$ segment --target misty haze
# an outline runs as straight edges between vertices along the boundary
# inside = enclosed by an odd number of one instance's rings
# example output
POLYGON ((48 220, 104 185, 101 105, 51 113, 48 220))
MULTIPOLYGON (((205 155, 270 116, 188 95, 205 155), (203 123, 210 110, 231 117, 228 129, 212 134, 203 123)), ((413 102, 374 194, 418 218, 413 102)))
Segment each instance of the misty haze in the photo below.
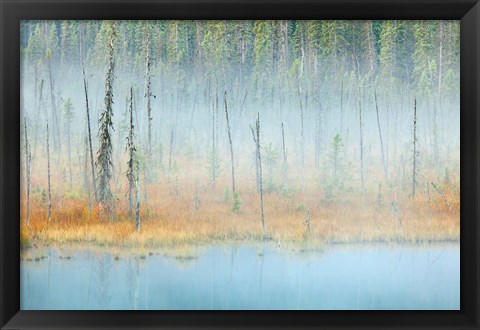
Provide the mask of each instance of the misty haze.
POLYGON ((460 309, 460 23, 455 21, 166 21, 22 21, 21 26, 21 261, 21 309, 460 309))

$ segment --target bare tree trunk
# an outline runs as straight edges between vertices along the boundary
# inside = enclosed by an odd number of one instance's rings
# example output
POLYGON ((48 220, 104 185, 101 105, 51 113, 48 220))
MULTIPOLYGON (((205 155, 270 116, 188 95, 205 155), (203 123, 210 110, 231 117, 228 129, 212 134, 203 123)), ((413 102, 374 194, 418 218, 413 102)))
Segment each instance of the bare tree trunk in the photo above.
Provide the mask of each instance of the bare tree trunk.
POLYGON ((225 111, 227 128, 229 141, 231 158, 231 164, 232 184, 232 190, 234 195, 236 191, 235 186, 235 182, 234 161, 234 155, 232 141, 231 133, 230 128, 228 112, 227 105, 227 95, 226 90, 224 94, 224 99, 225 111))
POLYGON ((367 33, 368 54, 368 58, 370 69, 370 70, 373 74, 376 70, 376 62, 377 64, 376 57, 376 52, 374 43, 373 26, 372 22, 373 21, 370 20, 366 21, 367 27, 366 25, 367 33))
POLYGON ((92 140, 91 133, 90 114, 89 107, 88 94, 88 90, 85 72, 84 66, 82 69, 83 73, 84 86, 85 96, 86 106, 87 120, 88 136, 88 140, 90 155, 90 159, 92 175, 92 183, 94 192, 95 200, 96 201, 98 201, 97 191, 96 184, 95 170, 93 153, 92 140))
POLYGON ((48 221, 51 221, 52 204, 51 191, 51 180, 50 161, 50 154, 49 135, 49 129, 48 120, 47 123, 47 166, 48 186, 48 221))
POLYGON ((319 100, 318 103, 318 110, 316 115, 315 126, 315 165, 318 170, 320 164, 321 141, 322 143, 321 134, 322 117, 321 119, 322 111, 322 106, 319 100))
POLYGON ((288 176, 287 157, 287 151, 285 143, 285 139, 284 128, 283 122, 281 123, 282 135, 282 140, 283 160, 283 184, 285 191, 288 191, 288 176))
POLYGON ((442 110, 442 97, 443 71, 444 59, 443 61, 444 49, 444 41, 443 43, 444 35, 444 22, 439 20, 439 28, 438 65, 438 74, 437 95, 435 105, 434 117, 435 133, 434 137, 435 139, 435 150, 434 148, 435 156, 435 163, 438 167, 441 162, 440 157, 439 144, 438 140, 439 134, 439 128, 436 120, 436 116, 437 112, 442 110))
POLYGON ((211 161, 211 165, 210 163, 211 169, 211 183, 214 188, 216 184, 216 171, 217 157, 216 150, 217 146, 216 141, 216 125, 215 127, 216 121, 215 101, 216 100, 212 99, 212 142, 211 161))
POLYGON ((397 135, 398 129, 398 125, 399 121, 398 114, 400 109, 400 114, 403 110, 404 94, 404 90, 403 75, 402 77, 401 85, 400 98, 400 105, 395 107, 395 114, 394 135, 394 162, 397 163, 397 143, 398 143, 397 139, 398 133, 397 135))
POLYGON ((305 190, 305 155, 304 134, 304 119, 303 108, 301 98, 300 101, 300 105, 301 125, 301 164, 302 168, 301 179, 301 187, 303 193, 305 190))
POLYGON ((380 141, 381 147, 381 152, 383 165, 384 171, 385 181, 388 187, 389 180, 388 182, 388 176, 385 159, 383 142, 380 123, 379 116, 379 114, 377 98, 376 90, 375 89, 374 94, 376 110, 377 123, 378 127, 380 141))
POLYGON ((218 149, 219 143, 218 144, 219 135, 219 117, 218 113, 219 105, 218 86, 218 81, 217 79, 216 85, 216 89, 215 108, 215 133, 216 131, 215 138, 215 144, 218 149))
POLYGON ((140 188, 138 176, 138 172, 137 174, 136 183, 136 230, 139 231, 140 231, 141 226, 140 211, 140 188))
POLYGON ((416 187, 417 182, 416 178, 417 172, 417 119, 416 104, 416 100, 415 98, 414 105, 413 128, 413 160, 412 187, 412 197, 415 197, 416 187))
POLYGON ((133 87, 131 87, 130 92, 129 117, 129 132, 127 140, 127 147, 129 159, 128 160, 127 176, 128 182, 129 214, 130 219, 133 214, 133 192, 134 186, 138 180, 135 177, 138 170, 138 166, 136 156, 136 149, 134 143, 134 135, 133 112, 133 103, 134 105, 133 96, 133 87))
POLYGON ((59 128, 59 124, 56 106, 54 91, 54 82, 52 77, 51 66, 50 55, 47 54, 47 62, 49 75, 50 87, 51 101, 52 109, 52 113, 54 128, 54 142, 55 148, 56 148, 60 151, 60 155, 62 150, 61 146, 61 142, 59 128))
MULTIPOLYGON (((42 111, 44 110, 43 105, 43 92, 44 80, 42 79, 40 83, 38 100, 37 113, 37 123, 35 124, 34 139, 33 154, 33 158, 36 159, 37 138, 38 134, 40 120, 42 111)), ((45 119, 48 118, 48 114, 47 114, 45 119)))
MULTIPOLYGON (((255 162, 256 178, 256 182, 257 192, 261 193, 260 192, 260 178, 259 159, 259 149, 256 147, 255 150, 255 162)), ((254 128, 250 126, 251 130, 255 144, 257 146, 257 141, 256 132, 254 128)))
MULTIPOLYGON (((143 174, 143 180, 144 184, 143 185, 144 192, 143 201, 144 205, 147 206, 147 201, 148 195, 147 186, 146 181, 147 183, 147 171, 146 166, 147 166, 146 162, 143 162, 143 166, 142 170, 143 174)), ((140 170, 139 171, 140 173, 140 170)), ((139 178, 138 179, 139 181, 139 178)), ((148 207, 147 208, 148 210, 148 207)))
POLYGON ((362 113, 362 109, 361 102, 359 99, 359 120, 360 140, 360 160, 361 180, 361 186, 362 194, 365 194, 365 185, 364 166, 364 158, 363 151, 364 153, 363 146, 363 130, 362 113))
POLYGON ((29 224, 30 216, 30 189, 31 167, 31 154, 29 142, 28 143, 27 124, 26 117, 24 117, 24 121, 25 149, 25 165, 26 187, 27 198, 26 211, 26 221, 27 225, 29 224))
MULTIPOLYGON (((152 148, 151 144, 152 136, 152 125, 151 104, 150 100, 151 94, 151 88, 150 65, 150 34, 147 30, 146 37, 145 62, 145 91, 146 105, 148 125, 148 131, 147 154, 146 156, 148 165, 147 181, 151 181, 151 165, 152 167, 151 158, 152 148)), ((177 94, 177 100, 178 98, 178 92, 177 94)))
POLYGON ((255 139, 258 158, 259 179, 260 193, 261 214, 262 226, 262 230, 263 236, 265 239, 265 232, 266 234, 265 226, 264 209, 263 192, 262 171, 261 157, 260 136, 260 124, 259 113, 257 113, 256 130, 256 139, 255 139))
POLYGON ((88 168, 89 164, 88 163, 89 156, 88 141, 88 137, 86 133, 84 140, 84 148, 85 146, 84 155, 84 182, 85 188, 87 192, 87 204, 89 213, 90 215, 91 207, 91 190, 88 175, 88 168))
POLYGON ((71 154, 71 150, 70 123, 68 117, 66 122, 67 138, 67 151, 69 167, 69 185, 71 191, 73 183, 72 172, 72 165, 71 154))

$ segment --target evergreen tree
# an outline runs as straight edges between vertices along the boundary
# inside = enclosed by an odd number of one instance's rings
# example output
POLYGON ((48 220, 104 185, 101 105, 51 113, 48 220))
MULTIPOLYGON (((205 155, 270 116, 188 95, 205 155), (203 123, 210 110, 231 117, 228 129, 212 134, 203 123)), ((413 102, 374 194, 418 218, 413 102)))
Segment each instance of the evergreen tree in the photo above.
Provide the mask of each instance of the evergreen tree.
POLYGON ((109 34, 110 38, 108 44, 108 69, 105 80, 105 91, 104 108, 99 121, 99 134, 98 134, 100 145, 97 154, 96 164, 98 171, 98 198, 100 202, 107 204, 107 209, 110 213, 111 210, 109 205, 112 199, 112 194, 110 184, 110 180, 112 176, 113 167, 112 158, 112 145, 111 136, 113 129, 113 123, 112 119, 113 115, 113 93, 114 71, 114 46, 116 35, 115 26, 115 22, 111 20, 109 34))
POLYGON ((254 79, 253 86, 254 90, 257 94, 256 96, 264 102, 266 93, 270 88, 270 79, 272 71, 272 58, 273 54, 272 41, 272 28, 271 21, 265 20, 254 21, 253 33, 255 37, 254 46, 254 79))

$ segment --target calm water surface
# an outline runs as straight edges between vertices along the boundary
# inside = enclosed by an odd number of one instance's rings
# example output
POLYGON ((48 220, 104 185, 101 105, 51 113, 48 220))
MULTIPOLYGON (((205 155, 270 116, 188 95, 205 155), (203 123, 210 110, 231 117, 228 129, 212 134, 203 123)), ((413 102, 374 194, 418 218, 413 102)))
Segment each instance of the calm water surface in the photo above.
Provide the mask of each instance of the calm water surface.
POLYGON ((185 310, 196 309, 208 310, 239 309, 325 309, 330 310, 361 309, 400 309, 460 309, 460 254, 459 245, 392 246, 338 246, 328 247, 323 251, 300 252, 271 244, 259 245, 193 247, 180 259, 159 251, 143 258, 125 253, 118 258, 108 252, 88 251, 75 252, 56 248, 45 249, 40 252, 28 251, 21 262, 21 310, 54 309, 127 309, 154 310, 177 309, 185 310), (35 260, 35 253, 45 257, 35 260))

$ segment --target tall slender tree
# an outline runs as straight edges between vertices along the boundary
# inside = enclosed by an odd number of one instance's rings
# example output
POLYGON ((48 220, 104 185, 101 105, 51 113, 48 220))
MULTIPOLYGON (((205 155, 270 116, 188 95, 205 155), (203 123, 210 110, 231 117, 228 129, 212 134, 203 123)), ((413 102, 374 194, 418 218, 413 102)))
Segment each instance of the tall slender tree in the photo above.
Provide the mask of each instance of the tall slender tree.
POLYGON ((366 190, 365 186, 364 165, 364 153, 363 130, 362 111, 362 107, 360 99, 359 102, 359 122, 360 142, 359 140, 360 146, 360 166, 361 182, 361 186, 362 194, 365 194, 365 190, 366 190))
POLYGON ((374 90, 374 95, 376 111, 377 124, 378 128, 380 143, 381 152, 384 171, 384 175, 386 184, 388 185, 388 174, 386 164, 383 141, 381 128, 379 114, 378 103, 376 90, 374 90))
POLYGON ((152 120, 153 120, 151 112, 151 94, 152 96, 151 87, 151 74, 150 69, 151 65, 150 54, 150 37, 149 24, 147 20, 145 27, 146 40, 145 45, 145 96, 145 103, 147 115, 148 124, 147 139, 147 162, 149 165, 147 166, 148 170, 147 179, 149 182, 151 179, 151 167, 152 145, 152 120))
POLYGON ((257 118, 256 122, 255 135, 254 142, 256 143, 256 147, 257 153, 256 153, 258 160, 259 190, 260 196, 261 216, 263 237, 265 238, 266 231, 265 227, 264 204, 263 188, 261 154, 260 131, 260 117, 258 112, 257 114, 257 118))
POLYGON ((58 118, 56 105, 55 94, 54 80, 52 74, 51 63, 51 59, 52 55, 51 51, 48 47, 46 50, 47 69, 48 68, 50 87, 50 94, 51 106, 52 116, 54 127, 53 133, 54 135, 54 145, 58 150, 61 155, 61 142, 59 130, 59 122, 58 118))
POLYGON ((304 112, 301 99, 300 100, 300 109, 301 129, 301 179, 301 187, 303 193, 305 190, 305 142, 304 121, 304 112))
POLYGON ((74 116, 73 106, 72 102, 70 98, 68 98, 64 103, 64 112, 63 114, 65 118, 66 137, 67 147, 67 151, 69 171, 69 179, 70 189, 72 189, 73 180, 72 177, 72 171, 71 148, 71 124, 73 120, 74 116))
POLYGON ((51 185, 51 178, 50 157, 50 144, 49 139, 50 141, 49 134, 49 128, 48 119, 47 121, 46 130, 47 144, 46 142, 47 152, 47 170, 48 190, 48 221, 51 221, 52 207, 51 185))
POLYGON ((288 192, 288 175, 287 156, 287 151, 285 141, 284 125, 282 121, 281 125, 282 137, 282 143, 283 163, 283 186, 286 192, 287 190, 288 192))
POLYGON ((232 137, 230 127, 229 117, 228 113, 227 104, 227 93, 225 90, 224 95, 224 105, 226 120, 227 130, 229 142, 231 159, 231 165, 232 185, 232 189, 234 196, 236 192, 235 185, 235 177, 234 156, 232 140, 232 137))
POLYGON ((30 216, 30 195, 31 173, 31 150, 30 145, 28 140, 27 125, 27 121, 25 116, 24 118, 24 130, 25 142, 24 140, 25 146, 24 145, 25 153, 25 166, 26 188, 26 196, 27 200, 26 207, 26 221, 27 225, 29 224, 30 216))
POLYGON ((414 199, 416 192, 417 178, 418 164, 417 135, 417 113, 416 98, 414 101, 413 128, 413 137, 412 144, 413 142, 412 173, 412 196, 414 199))
POLYGON ((110 184, 110 180, 112 176, 113 167, 112 158, 112 145, 111 132, 113 129, 113 123, 112 119, 113 115, 113 92, 114 70, 114 45, 116 36, 115 21, 111 21, 110 26, 108 46, 108 68, 105 80, 105 89, 104 108, 99 121, 99 135, 100 144, 97 155, 96 165, 98 169, 98 198, 101 203, 105 204, 110 217, 112 194, 110 184))
POLYGON ((92 141, 91 127, 90 116, 89 104, 88 93, 88 89, 84 65, 83 65, 82 69, 83 75, 84 91, 85 95, 86 109, 87 120, 88 140, 88 146, 89 150, 90 160, 92 179, 93 190, 94 190, 95 201, 98 201, 98 197, 97 193, 96 182, 95 170, 94 161, 92 141))
POLYGON ((128 182, 128 189, 129 211, 129 217, 131 218, 133 215, 133 192, 138 193, 137 188, 137 183, 138 179, 137 175, 139 168, 138 163, 138 159, 136 153, 136 148, 134 143, 134 139, 133 104, 133 86, 130 90, 129 115, 129 131, 126 141, 127 139, 126 151, 128 155, 127 169, 126 174, 128 182))
POLYGON ((139 177, 138 171, 137 170, 136 187, 136 227, 137 231, 140 231, 141 226, 140 209, 140 188, 139 181, 138 177, 139 177))

